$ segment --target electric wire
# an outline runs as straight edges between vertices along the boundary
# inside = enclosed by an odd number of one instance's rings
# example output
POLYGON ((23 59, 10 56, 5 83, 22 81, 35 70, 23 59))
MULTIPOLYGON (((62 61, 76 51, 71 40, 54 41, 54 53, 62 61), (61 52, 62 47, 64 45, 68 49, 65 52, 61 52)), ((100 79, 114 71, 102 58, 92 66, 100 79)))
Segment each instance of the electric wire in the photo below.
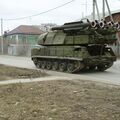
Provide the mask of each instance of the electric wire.
POLYGON ((65 6, 75 1, 76 0, 72 0, 70 1, 65 3, 58 6, 45 11, 41 12, 37 14, 35 14, 28 16, 15 18, 7 19, 2 19, 5 21, 20 20, 30 18, 38 16, 42 14, 44 14, 52 11, 65 6))

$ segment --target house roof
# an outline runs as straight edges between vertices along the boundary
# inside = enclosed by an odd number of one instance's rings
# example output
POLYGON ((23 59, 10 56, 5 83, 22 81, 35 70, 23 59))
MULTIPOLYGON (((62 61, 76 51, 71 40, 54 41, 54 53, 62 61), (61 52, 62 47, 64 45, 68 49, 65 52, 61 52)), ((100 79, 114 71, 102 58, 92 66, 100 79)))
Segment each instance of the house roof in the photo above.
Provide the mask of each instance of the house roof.
POLYGON ((38 26, 26 25, 21 25, 11 31, 7 33, 7 35, 20 34, 28 34, 26 35, 30 34, 35 35, 39 35, 43 33, 42 29, 41 31, 40 28, 36 27, 38 26))
MULTIPOLYGON (((112 15, 117 14, 119 14, 120 12, 120 8, 119 10, 113 11, 111 11, 111 13, 112 15)), ((81 19, 88 18, 89 20, 93 20, 93 18, 92 13, 91 15, 89 15, 81 19)), ((109 13, 107 11, 105 14, 105 17, 108 17, 109 15, 109 13)), ((98 18, 97 13, 95 16, 96 21, 98 18)), ((102 13, 100 13, 100 18, 102 18, 102 13)))

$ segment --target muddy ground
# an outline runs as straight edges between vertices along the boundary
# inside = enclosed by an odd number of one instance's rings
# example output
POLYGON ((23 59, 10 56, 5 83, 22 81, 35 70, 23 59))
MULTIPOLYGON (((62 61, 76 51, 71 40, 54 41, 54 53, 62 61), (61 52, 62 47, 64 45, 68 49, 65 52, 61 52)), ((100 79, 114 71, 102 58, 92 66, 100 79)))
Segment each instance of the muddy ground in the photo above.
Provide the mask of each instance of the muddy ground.
POLYGON ((80 81, 74 80, 76 81, 47 81, 31 83, 21 84, 23 83, 0 86, 0 120, 120 120, 120 87, 110 86, 108 86, 104 84, 100 84, 92 82, 84 81, 80 81))
POLYGON ((23 68, 14 67, 3 65, 0 64, 0 80, 4 80, 15 79, 30 78, 34 78, 46 76, 47 74, 43 71, 39 70, 35 70, 23 68))

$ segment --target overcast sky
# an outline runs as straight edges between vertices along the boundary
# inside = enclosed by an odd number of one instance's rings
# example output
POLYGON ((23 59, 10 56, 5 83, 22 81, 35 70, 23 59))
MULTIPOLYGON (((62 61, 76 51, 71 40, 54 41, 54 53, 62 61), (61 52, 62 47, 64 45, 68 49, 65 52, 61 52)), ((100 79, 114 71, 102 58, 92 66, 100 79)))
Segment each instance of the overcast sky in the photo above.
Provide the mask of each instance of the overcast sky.
MULTIPOLYGON (((20 25, 26 25, 24 24, 31 25, 39 25, 42 23, 54 23, 59 24, 59 25, 69 21, 74 21, 80 18, 82 18, 82 16, 90 15, 92 12, 92 0, 75 0, 69 4, 65 5, 67 6, 62 7, 50 12, 34 17, 30 17, 26 19, 20 20, 14 20, 9 21, 3 20, 3 25, 4 31, 7 30, 11 30, 20 25), (87 2, 87 6, 86 4, 87 2)), ((29 16, 43 12, 50 9, 54 8, 67 2, 72 1, 70 0, 0 0, 0 18, 7 19, 12 19, 16 18, 29 16)), ((110 7, 112 11, 120 9, 120 0, 108 0, 110 7)), ((101 12, 102 10, 102 0, 97 0, 98 2, 99 8, 101 12)))

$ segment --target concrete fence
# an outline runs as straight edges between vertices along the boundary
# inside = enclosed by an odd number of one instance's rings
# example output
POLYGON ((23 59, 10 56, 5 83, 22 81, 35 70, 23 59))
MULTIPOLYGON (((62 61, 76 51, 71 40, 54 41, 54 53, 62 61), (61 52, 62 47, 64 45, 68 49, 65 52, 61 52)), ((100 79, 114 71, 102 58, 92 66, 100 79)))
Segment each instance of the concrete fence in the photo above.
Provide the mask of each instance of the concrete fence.
MULTIPOLYGON (((31 54, 31 49, 35 46, 33 45, 34 46, 30 45, 22 45, 10 44, 9 46, 5 46, 4 44, 3 49, 4 47, 3 52, 3 54, 7 54, 5 55, 9 54, 7 55, 20 56, 30 56, 31 54)), ((0 44, 0 54, 2 54, 2 49, 0 44)))

